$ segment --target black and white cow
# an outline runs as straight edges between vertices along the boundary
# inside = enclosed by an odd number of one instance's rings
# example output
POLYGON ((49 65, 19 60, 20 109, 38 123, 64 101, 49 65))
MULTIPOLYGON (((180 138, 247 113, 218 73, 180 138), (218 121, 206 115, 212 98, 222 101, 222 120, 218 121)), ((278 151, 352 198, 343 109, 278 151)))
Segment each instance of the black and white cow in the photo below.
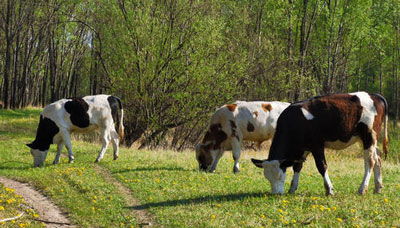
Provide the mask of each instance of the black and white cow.
POLYGON ((102 144, 101 150, 95 162, 100 161, 103 157, 108 145, 111 140, 114 148, 114 160, 118 158, 119 154, 119 142, 123 137, 123 109, 121 101, 118 97, 107 95, 95 95, 93 96, 87 96, 80 98, 76 98, 62 99, 46 106, 41 113, 35 140, 31 143, 26 145, 31 148, 31 153, 34 159, 34 167, 38 167, 43 165, 46 159, 47 153, 51 144, 57 144, 57 153, 53 164, 58 164, 61 150, 65 145, 68 150, 69 156, 69 162, 73 163, 74 159, 74 155, 72 151, 70 134, 74 132, 83 133, 92 131, 96 129, 100 129, 102 144), (117 131, 115 128, 114 123, 117 123, 117 131), (120 119, 118 116, 118 110, 120 110, 120 119))
POLYGON ((313 156, 318 170, 323 177, 327 195, 333 195, 333 187, 329 178, 325 159, 324 148, 343 149, 357 142, 361 142, 364 150, 365 175, 359 190, 359 194, 366 194, 372 170, 374 171, 375 185, 375 193, 380 193, 382 188, 381 165, 381 153, 377 146, 382 124, 384 128, 383 150, 387 155, 388 138, 387 134, 388 108, 385 98, 377 94, 369 94, 365 92, 357 92, 348 94, 338 94, 330 96, 317 97, 301 102, 293 104, 283 111, 278 120, 276 132, 270 150, 268 159, 263 161, 251 159, 257 167, 264 168, 264 174, 271 184, 271 190, 273 194, 283 194, 287 167, 293 166, 294 174, 289 193, 294 193, 298 187, 300 173, 303 163, 310 152, 313 156))

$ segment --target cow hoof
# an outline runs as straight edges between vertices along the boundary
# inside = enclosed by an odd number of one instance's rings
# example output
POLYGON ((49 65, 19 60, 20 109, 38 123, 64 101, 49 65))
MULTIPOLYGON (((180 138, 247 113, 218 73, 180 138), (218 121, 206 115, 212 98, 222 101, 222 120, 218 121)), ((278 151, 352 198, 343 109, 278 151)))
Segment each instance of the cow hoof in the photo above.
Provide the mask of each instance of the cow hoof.
POLYGON ((380 187, 379 189, 375 189, 374 193, 377 194, 378 194, 382 193, 382 189, 380 187))
POLYGON ((114 158, 112 159, 117 160, 119 156, 114 156, 114 158))
POLYGON ((238 168, 235 167, 233 171, 234 174, 238 174, 240 172, 238 168))
POLYGON ((366 187, 365 189, 360 189, 358 192, 359 195, 365 195, 367 191, 366 187))
POLYGON ((99 159, 96 159, 94 163, 98 163, 99 161, 99 159))
POLYGON ((292 190, 291 188, 288 192, 290 194, 295 194, 296 189, 292 190))
POLYGON ((53 164, 54 165, 58 164, 58 161, 53 161, 52 165, 53 164))

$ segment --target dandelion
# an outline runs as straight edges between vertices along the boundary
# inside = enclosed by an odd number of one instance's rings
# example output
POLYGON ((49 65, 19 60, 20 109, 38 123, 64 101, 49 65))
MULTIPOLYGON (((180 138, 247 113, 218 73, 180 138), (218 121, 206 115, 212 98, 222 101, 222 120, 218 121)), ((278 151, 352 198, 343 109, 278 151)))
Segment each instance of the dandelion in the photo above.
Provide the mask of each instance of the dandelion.
POLYGON ((350 210, 353 215, 355 213, 355 209, 352 209, 350 210))
POLYGON ((335 206, 331 208, 333 209, 331 210, 336 211, 337 208, 335 206))
POLYGON ((260 217, 262 218, 265 218, 265 215, 263 214, 262 213, 260 217))
POLYGON ((0 211, 4 211, 4 207, 2 206, 0 206, 0 211))
POLYGON ((317 203, 316 205, 315 203, 312 207, 312 209, 314 209, 318 207, 317 203))
POLYGON ((322 205, 320 205, 319 209, 322 211, 326 208, 322 205))
POLYGON ((215 219, 216 217, 213 213, 211 216, 211 219, 215 219))
POLYGON ((10 193, 13 193, 14 191, 15 190, 7 187, 6 186, 5 190, 10 193))
POLYGON ((295 225, 296 221, 295 218, 294 220, 293 218, 292 223, 294 223, 295 225))
POLYGON ((385 198, 384 201, 386 203, 388 203, 389 202, 388 198, 385 198))
POLYGON ((221 204, 217 204, 217 207, 221 208, 223 206, 221 204))
POLYGON ((158 178, 155 179, 156 183, 160 183, 160 179, 158 178))
POLYGON ((358 228, 361 227, 357 224, 353 226, 356 228, 358 228))
POLYGON ((152 201, 154 199, 151 197, 149 197, 149 200, 152 201))
POLYGON ((340 218, 337 218, 337 221, 341 223, 342 222, 344 221, 340 218))

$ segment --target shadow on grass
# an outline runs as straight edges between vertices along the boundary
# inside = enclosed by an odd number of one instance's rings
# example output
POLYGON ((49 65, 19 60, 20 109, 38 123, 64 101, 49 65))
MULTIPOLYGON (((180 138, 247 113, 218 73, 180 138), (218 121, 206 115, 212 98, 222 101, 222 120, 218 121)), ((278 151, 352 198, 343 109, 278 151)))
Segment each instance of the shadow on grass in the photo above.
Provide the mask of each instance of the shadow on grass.
POLYGON ((26 170, 33 167, 31 163, 16 161, 9 161, 5 162, 1 162, 0 165, 0 170, 26 170), (16 163, 23 164, 20 166, 15 166, 16 163), (22 166, 23 165, 25 166, 22 166))
POLYGON ((263 197, 267 193, 263 192, 253 192, 251 193, 240 193, 224 195, 212 195, 208 196, 191 198, 187 199, 171 200, 164 201, 162 202, 148 203, 136 206, 130 207, 124 207, 128 209, 140 210, 147 209, 155 207, 166 207, 177 206, 193 204, 197 204, 215 201, 221 202, 230 201, 239 201, 249 197, 263 197))
POLYGON ((121 170, 117 171, 113 171, 112 173, 114 174, 121 173, 131 172, 146 171, 187 171, 192 172, 196 171, 197 173, 197 170, 191 169, 187 169, 180 167, 138 167, 140 168, 126 169, 121 170))

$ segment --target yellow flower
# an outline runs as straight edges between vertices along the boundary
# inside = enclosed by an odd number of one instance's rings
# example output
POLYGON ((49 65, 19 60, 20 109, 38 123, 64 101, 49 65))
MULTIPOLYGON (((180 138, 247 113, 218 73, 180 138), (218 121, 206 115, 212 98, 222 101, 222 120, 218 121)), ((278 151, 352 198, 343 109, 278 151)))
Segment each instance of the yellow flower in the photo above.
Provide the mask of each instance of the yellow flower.
POLYGON ((336 211, 337 208, 335 206, 331 208, 333 209, 331 210, 336 211))
POLYGON ((350 209, 351 213, 355 214, 353 213, 355 213, 355 209, 351 209, 351 211, 350 209))
POLYGON ((385 203, 388 203, 389 201, 386 197, 384 200, 385 203))
POLYGON ((155 179, 156 183, 160 183, 160 179, 158 178, 155 179))
POLYGON ((260 217, 262 218, 265 218, 265 215, 263 214, 262 213, 260 217))
POLYGON ((6 186, 5 190, 10 193, 13 193, 14 191, 15 190, 7 187, 6 186))
POLYGON ((356 228, 358 228, 361 227, 357 224, 353 226, 356 228))
POLYGON ((294 219, 293 218, 292 223, 296 223, 296 220, 294 219))
POLYGON ((344 221, 340 218, 337 218, 338 223, 339 222, 343 222, 344 221))
POLYGON ((221 208, 223 206, 221 204, 217 204, 217 207, 221 208))
POLYGON ((215 219, 216 217, 213 213, 211 216, 211 219, 215 219))
POLYGON ((2 206, 0 206, 0 211, 3 211, 4 209, 4 207, 2 206))
POLYGON ((319 209, 322 211, 326 208, 322 205, 320 205, 319 209))

